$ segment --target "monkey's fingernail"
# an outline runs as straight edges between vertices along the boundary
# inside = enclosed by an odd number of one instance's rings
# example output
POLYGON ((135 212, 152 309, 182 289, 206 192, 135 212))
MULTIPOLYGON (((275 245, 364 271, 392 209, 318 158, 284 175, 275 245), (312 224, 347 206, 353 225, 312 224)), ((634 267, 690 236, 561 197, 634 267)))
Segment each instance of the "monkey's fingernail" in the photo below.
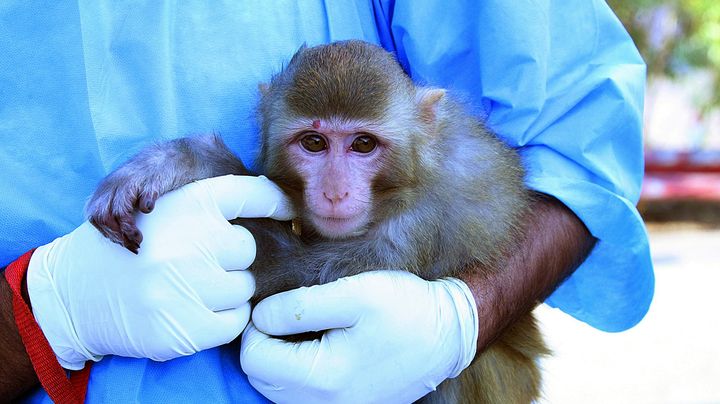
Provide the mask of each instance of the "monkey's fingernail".
POLYGON ((149 194, 144 194, 142 198, 142 211, 145 213, 150 213, 154 208, 155 202, 159 196, 158 192, 153 192, 149 194))
POLYGON ((139 249, 139 244, 133 241, 129 240, 126 239, 122 244, 125 248, 134 254, 138 255, 139 249))

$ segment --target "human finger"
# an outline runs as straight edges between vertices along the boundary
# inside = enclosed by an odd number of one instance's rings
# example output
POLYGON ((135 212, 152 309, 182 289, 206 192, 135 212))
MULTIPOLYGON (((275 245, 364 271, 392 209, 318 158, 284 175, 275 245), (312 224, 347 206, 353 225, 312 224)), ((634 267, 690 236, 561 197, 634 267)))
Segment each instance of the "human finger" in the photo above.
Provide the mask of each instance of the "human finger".
POLYGON ((255 280, 253 274, 248 271, 215 271, 215 272, 199 279, 194 280, 194 287, 205 306, 209 309, 216 312, 240 307, 246 304, 255 292, 255 280))
POLYGON ((320 340, 297 342, 290 342, 272 337, 259 331, 251 320, 243 333, 240 353, 241 367, 248 376, 258 381, 275 385, 286 386, 300 385, 312 371, 320 346, 320 340))
POLYGON ((294 214, 290 200, 277 185, 265 177, 227 175, 225 176, 212 178, 201 181, 205 183, 224 217, 229 220, 240 217, 247 218, 263 218, 268 217, 280 220, 289 220, 293 218, 294 214))
POLYGON ((288 335, 339 328, 346 328, 355 325, 363 312, 361 305, 358 300, 353 298, 357 291, 357 282, 351 277, 326 284, 300 288, 270 296, 259 303, 253 311, 252 318, 256 327, 266 333, 272 335, 288 335))
POLYGON ((256 253, 256 246, 254 237, 248 230, 241 226, 228 224, 223 231, 216 236, 215 241, 212 245, 212 251, 219 265, 227 271, 243 270, 249 267, 255 259, 256 253))
POLYGON ((238 337, 243 332, 249 321, 251 312, 251 308, 249 302, 239 307, 232 309, 217 312, 207 318, 209 320, 202 325, 202 329, 197 332, 202 335, 195 337, 197 346, 201 350, 207 349, 226 344, 238 337))

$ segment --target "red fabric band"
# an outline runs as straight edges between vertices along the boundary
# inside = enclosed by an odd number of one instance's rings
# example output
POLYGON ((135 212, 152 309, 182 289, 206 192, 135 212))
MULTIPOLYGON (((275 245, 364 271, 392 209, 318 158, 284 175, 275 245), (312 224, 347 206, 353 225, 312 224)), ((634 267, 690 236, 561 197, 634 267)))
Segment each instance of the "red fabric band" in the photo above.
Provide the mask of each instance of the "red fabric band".
POLYGON ((30 309, 22 297, 21 291, 22 285, 33 251, 31 250, 9 265, 5 271, 5 276, 13 292, 13 310, 16 324, 26 350, 41 384, 52 400, 57 404, 82 404, 85 400, 85 396, 92 362, 87 362, 83 370, 72 372, 71 379, 67 378, 65 369, 61 367, 48 342, 34 318, 30 309))

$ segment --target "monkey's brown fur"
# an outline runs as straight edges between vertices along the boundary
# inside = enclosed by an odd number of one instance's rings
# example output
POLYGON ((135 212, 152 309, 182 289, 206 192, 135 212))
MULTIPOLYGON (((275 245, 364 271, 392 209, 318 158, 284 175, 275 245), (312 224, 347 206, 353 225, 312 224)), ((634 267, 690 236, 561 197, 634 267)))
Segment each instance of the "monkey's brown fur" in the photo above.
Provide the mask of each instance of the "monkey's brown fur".
MULTIPOLYGON (((523 185, 523 171, 517 154, 506 146, 441 90, 415 86, 389 53, 375 46, 357 40, 301 49, 264 90, 258 111, 263 139, 260 160, 263 173, 280 185, 293 201, 302 218, 308 208, 304 196, 306 179, 299 175, 287 147, 290 137, 297 133, 298 123, 321 119, 338 119, 356 123, 382 140, 385 146, 377 175, 370 180, 373 192, 370 218, 363 233, 340 239, 325 239, 305 223, 302 237, 294 236, 288 225, 270 220, 238 220, 256 235, 258 256, 252 268, 258 282, 254 302, 268 295, 300 286, 331 282, 338 278, 376 269, 404 269, 428 280, 480 271, 487 275, 504 270, 495 266, 503 255, 511 253, 521 236, 520 218, 528 207, 530 195, 523 185)), ((217 137, 179 139, 144 151, 106 178, 87 206, 90 221, 107 236, 135 251, 141 239, 131 217, 135 210, 150 211, 155 197, 191 181, 218 175, 248 173, 217 137)), ((438 390, 420 400, 430 403, 530 403, 540 396, 540 374, 536 360, 548 353, 533 319, 529 313, 486 349, 460 377, 442 383, 438 390)))

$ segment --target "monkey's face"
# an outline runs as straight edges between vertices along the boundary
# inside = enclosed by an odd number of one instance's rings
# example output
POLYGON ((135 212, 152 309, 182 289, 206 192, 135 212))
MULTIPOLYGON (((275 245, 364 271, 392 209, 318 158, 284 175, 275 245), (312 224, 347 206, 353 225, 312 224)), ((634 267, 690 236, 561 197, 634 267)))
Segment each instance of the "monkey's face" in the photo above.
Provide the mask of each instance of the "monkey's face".
POLYGON ((442 96, 432 91, 418 91, 391 54, 377 46, 358 41, 348 41, 299 50, 285 69, 266 86, 262 86, 259 110, 263 139, 261 158, 265 174, 280 185, 294 201, 305 225, 326 238, 347 238, 363 234, 376 222, 411 201, 418 184, 425 176, 422 171, 434 155, 429 144, 435 140, 436 103, 442 96))
POLYGON ((373 204, 372 184, 378 173, 388 146, 379 135, 370 131, 368 127, 356 122, 341 121, 334 119, 316 119, 307 121, 306 126, 300 128, 289 137, 286 153, 289 160, 304 184, 301 212, 305 223, 327 238, 346 238, 364 233, 371 219, 371 208, 373 204))

